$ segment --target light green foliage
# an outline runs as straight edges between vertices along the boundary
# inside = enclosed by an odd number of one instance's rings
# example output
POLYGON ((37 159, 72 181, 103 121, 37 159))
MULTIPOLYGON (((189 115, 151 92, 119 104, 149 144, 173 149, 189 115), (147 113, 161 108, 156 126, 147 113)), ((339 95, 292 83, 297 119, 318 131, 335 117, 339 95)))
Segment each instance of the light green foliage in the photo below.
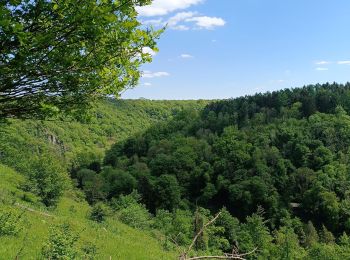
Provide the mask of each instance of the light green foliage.
POLYGON ((33 171, 27 173, 29 183, 25 185, 25 188, 32 191, 36 194, 41 198, 43 203, 47 206, 56 206, 57 203, 64 190, 68 187, 69 180, 67 174, 63 168, 59 164, 55 164, 55 161, 51 160, 48 158, 39 157, 41 158, 36 158, 31 161, 31 165, 30 169, 33 171))
POLYGON ((117 199, 112 202, 113 207, 116 211, 116 216, 124 223, 132 227, 142 229, 146 229, 150 227, 151 223, 151 216, 147 209, 146 209, 145 205, 141 204, 140 200, 141 198, 139 194, 135 191, 129 195, 122 195, 117 199))
POLYGON ((259 250, 253 255, 258 255, 262 257, 262 258, 267 257, 270 253, 271 248, 270 246, 273 239, 265 223, 265 220, 260 216, 256 214, 252 214, 254 215, 247 217, 247 222, 241 225, 240 230, 238 234, 238 241, 239 247, 242 252, 248 252, 256 248, 259 250))
POLYGON ((175 241, 177 245, 183 246, 187 245, 188 246, 192 240, 194 236, 194 220, 192 212, 184 210, 179 210, 179 209, 173 212, 170 212, 166 210, 158 210, 154 219, 153 227, 161 231, 171 242, 175 241))
POLYGON ((27 118, 42 118, 55 116, 60 113, 69 113, 81 118, 81 112, 89 106, 89 102, 97 97, 108 95, 118 96, 120 92, 127 87, 132 87, 136 85, 141 74, 139 70, 140 64, 152 61, 152 56, 143 51, 146 47, 157 51, 156 42, 162 30, 156 32, 151 28, 145 28, 137 19, 136 6, 150 4, 151 0, 126 1, 90 1, 77 2, 73 0, 61 0, 57 1, 38 0, 34 1, 9 1, 0 3, 1 20, 0 25, 0 61, 2 65, 0 69, 0 118, 8 117, 27 118))
POLYGON ((275 251, 272 253, 276 258, 281 259, 289 260, 298 259, 302 259, 305 255, 305 250, 300 245, 298 236, 295 234, 293 229, 289 227, 283 227, 276 231, 275 234, 275 251))
POLYGON ((49 233, 49 237, 48 241, 44 243, 42 250, 42 255, 45 259, 49 259, 56 260, 63 259, 72 260, 77 258, 78 251, 75 245, 79 237, 72 229, 69 224, 63 222, 63 224, 56 226, 51 227, 49 233))
POLYGON ((83 259, 90 260, 96 259, 97 253, 97 248, 93 243, 89 242, 85 244, 84 244, 82 248, 81 247, 82 255, 83 259))
POLYGON ((308 252, 307 258, 306 256, 305 259, 320 260, 330 260, 328 259, 337 260, 345 259, 337 252, 337 248, 334 246, 327 245, 321 244, 316 244, 312 245, 308 252))
POLYGON ((1 207, 0 210, 0 237, 3 236, 9 235, 10 236, 14 236, 16 235, 21 231, 22 227, 22 214, 12 210, 8 207, 1 207))
POLYGON ((334 243, 335 242, 335 238, 333 234, 323 225, 322 226, 322 230, 321 228, 319 236, 320 238, 320 242, 328 244, 334 243))
POLYGON ((309 222, 305 225, 304 231, 305 230, 306 239, 305 240, 305 245, 306 247, 310 247, 311 246, 319 241, 319 237, 317 231, 314 226, 312 222, 311 221, 307 221, 309 222))

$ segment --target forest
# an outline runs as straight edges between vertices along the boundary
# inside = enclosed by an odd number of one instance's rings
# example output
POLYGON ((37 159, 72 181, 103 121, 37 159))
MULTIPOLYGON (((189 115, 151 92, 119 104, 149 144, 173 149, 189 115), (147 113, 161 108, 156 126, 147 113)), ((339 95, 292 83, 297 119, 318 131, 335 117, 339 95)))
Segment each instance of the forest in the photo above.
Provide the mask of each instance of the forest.
POLYGON ((349 105, 350 84, 343 85, 331 84, 307 86, 299 89, 285 90, 228 100, 212 102, 201 111, 183 111, 167 122, 157 124, 149 129, 113 146, 107 153, 102 165, 95 163, 72 172, 72 177, 77 180, 77 184, 84 192, 89 203, 94 204, 102 201, 118 209, 122 207, 119 200, 131 196, 151 213, 161 229, 179 245, 189 243, 193 234, 180 229, 176 219, 183 215, 195 216, 194 229, 198 221, 202 223, 217 212, 223 209, 225 218, 216 224, 195 247, 201 250, 228 252, 233 245, 239 245, 239 250, 248 251, 257 248, 256 257, 286 259, 306 258, 311 259, 333 259, 349 257, 348 235, 350 231, 349 162, 350 128, 349 105), (175 226, 168 228, 169 219, 175 226))
MULTIPOLYGON (((127 120, 135 114, 135 130, 113 144, 101 151, 101 143, 86 153, 74 152, 74 161, 71 149, 62 150, 61 147, 80 144, 83 150, 84 145, 97 142, 93 140, 77 140, 70 144, 71 130, 63 131, 70 123, 54 135, 56 142, 52 142, 52 137, 42 143, 47 145, 35 153, 49 155, 48 149, 66 159, 66 165, 53 164, 54 160, 37 160, 26 173, 23 159, 16 161, 16 149, 3 141, 2 162, 18 170, 29 182, 19 187, 26 193, 20 197, 30 205, 41 205, 51 211, 58 207, 69 191, 88 203, 85 221, 108 228, 111 222, 125 224, 134 229, 151 233, 159 242, 164 252, 171 252, 178 256, 184 251, 188 256, 203 255, 223 255, 235 249, 240 253, 252 252, 246 258, 251 259, 347 259, 350 254, 350 200, 348 188, 350 183, 349 167, 350 125, 350 83, 344 85, 333 83, 259 94, 227 100, 175 102, 133 101, 107 101, 101 103, 95 120, 103 120, 107 108, 126 106, 127 120), (218 218, 199 235, 190 251, 186 252, 196 235, 204 225, 219 214, 218 218), (150 116, 146 127, 138 121, 138 112, 150 116), (97 156, 91 156, 98 150, 97 156)), ((101 124, 76 123, 72 129, 82 132, 85 126, 92 131, 100 131, 101 124)), ((33 122, 27 126, 14 120, 13 124, 40 139, 33 122)), ((48 122, 46 128, 56 132, 55 122, 48 122)), ((61 227, 62 237, 69 236, 69 228, 61 227)), ((1 221, 10 223, 11 217, 2 215, 1 221)), ((123 127, 123 116, 114 119, 123 127)), ((139 254, 137 259, 144 259, 139 254)))

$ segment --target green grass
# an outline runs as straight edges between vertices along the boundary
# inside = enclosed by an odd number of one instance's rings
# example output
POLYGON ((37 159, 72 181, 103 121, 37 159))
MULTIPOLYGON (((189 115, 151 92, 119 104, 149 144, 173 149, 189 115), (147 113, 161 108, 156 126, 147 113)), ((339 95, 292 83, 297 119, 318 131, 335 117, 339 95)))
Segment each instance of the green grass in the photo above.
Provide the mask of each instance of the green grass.
POLYGON ((49 225, 59 223, 68 222, 80 236, 79 245, 89 242, 96 244, 98 251, 97 259, 119 259, 123 260, 136 259, 176 259, 177 252, 166 252, 154 233, 132 229, 116 219, 110 218, 104 224, 97 224, 87 219, 87 215, 90 209, 89 205, 83 200, 79 200, 76 192, 66 192, 55 210, 49 211, 40 203, 40 199, 31 193, 23 191, 26 175, 36 170, 32 162, 44 158, 59 166, 66 171, 74 167, 87 164, 93 161, 101 161, 105 153, 114 143, 122 141, 134 134, 143 131, 152 125, 160 121, 169 119, 179 111, 186 109, 202 109, 209 101, 191 101, 111 100, 105 100, 97 103, 92 113, 92 119, 88 123, 61 121, 9 120, 9 124, 0 124, 0 211, 7 212, 11 211, 23 215, 20 224, 23 230, 16 236, 0 237, 0 259, 14 259, 18 253, 21 259, 38 259, 43 245, 48 238, 49 225))
POLYGON ((53 224, 64 223, 69 223, 72 227, 74 231, 78 233, 80 238, 76 246, 80 247, 87 242, 93 243, 97 248, 97 259, 140 260, 145 259, 176 259, 177 253, 165 251, 161 245, 160 240, 154 238, 154 234, 148 231, 137 230, 129 227, 112 217, 108 218, 106 222, 101 224, 96 223, 90 220, 86 217, 90 210, 90 206, 82 200, 73 192, 67 192, 61 200, 56 209, 49 211, 45 211, 35 199, 35 195, 29 194, 34 202, 30 202, 22 201, 25 193, 18 188, 23 180, 22 176, 13 170, 0 164, 0 211, 11 211, 19 214, 23 213, 21 220, 18 225, 20 225, 22 229, 17 236, 4 236, 0 237, 0 259, 15 259, 16 255, 19 255, 20 259, 36 259, 40 258, 41 249, 48 237, 49 226, 53 224))

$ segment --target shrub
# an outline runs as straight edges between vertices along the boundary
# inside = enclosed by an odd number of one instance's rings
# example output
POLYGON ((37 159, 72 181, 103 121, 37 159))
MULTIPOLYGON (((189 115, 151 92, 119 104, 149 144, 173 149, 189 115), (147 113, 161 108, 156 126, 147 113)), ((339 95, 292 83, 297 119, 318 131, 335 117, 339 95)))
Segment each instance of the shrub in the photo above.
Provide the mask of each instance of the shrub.
POLYGON ((96 245, 90 242, 86 242, 81 249, 82 251, 83 259, 86 260, 90 260, 95 259, 95 258, 97 254, 97 250, 96 245))
POLYGON ((131 194, 127 195, 122 195, 117 199, 115 199, 112 203, 113 208, 117 211, 117 215, 120 220, 124 223, 132 227, 137 228, 144 229, 150 227, 151 221, 151 215, 143 204, 140 203, 141 198, 139 194, 134 190, 131 194))
POLYGON ((106 205, 101 202, 99 202, 95 204, 91 210, 89 218, 94 221, 101 223, 101 222, 105 221, 106 217, 109 215, 109 209, 106 205))
POLYGON ((20 232, 21 228, 20 222, 22 215, 20 214, 18 214, 8 210, 0 210, 0 236, 10 235, 13 236, 17 235, 20 232))
POLYGON ((29 181, 26 185, 26 189, 33 192, 38 195, 46 206, 56 206, 60 197, 65 189, 68 185, 68 176, 64 169, 53 160, 49 158, 35 158, 31 163, 31 165, 28 170, 28 175, 29 181))
POLYGON ((57 225, 50 227, 49 237, 48 241, 44 245, 42 249, 42 256, 46 259, 54 260, 59 259, 63 259, 67 260, 76 259, 78 254, 78 250, 75 245, 78 238, 78 235, 74 232, 69 224, 65 223, 63 224, 57 225))
POLYGON ((136 203, 137 204, 132 204, 125 208, 119 210, 118 212, 118 216, 121 221, 126 224, 132 227, 141 229, 145 229, 149 227, 151 222, 151 215, 148 211, 144 205, 136 203))

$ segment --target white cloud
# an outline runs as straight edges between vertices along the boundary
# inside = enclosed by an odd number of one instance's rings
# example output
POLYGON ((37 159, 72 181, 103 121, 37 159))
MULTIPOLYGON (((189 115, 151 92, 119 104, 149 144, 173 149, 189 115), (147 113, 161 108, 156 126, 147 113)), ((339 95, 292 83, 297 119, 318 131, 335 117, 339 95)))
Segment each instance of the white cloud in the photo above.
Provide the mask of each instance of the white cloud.
POLYGON ((144 71, 142 77, 145 78, 150 78, 163 77, 171 75, 167 72, 158 72, 144 71))
POLYGON ((136 7, 136 9, 140 16, 161 16, 177 10, 182 10, 194 5, 196 5, 203 2, 203 0, 154 0, 152 4, 150 5, 140 7, 136 7))
POLYGON ((193 56, 189 54, 181 54, 180 57, 184 59, 188 59, 193 58, 193 56))
POLYGON ((279 79, 275 80, 270 80, 270 83, 275 84, 280 84, 286 82, 286 80, 282 79, 279 79))
POLYGON ((163 26, 167 25, 170 29, 177 30, 181 30, 183 31, 191 29, 191 27, 195 27, 198 29, 213 29, 214 27, 221 26, 225 25, 226 22, 221 18, 216 17, 200 16, 195 12, 179 12, 165 21, 161 19, 143 21, 143 24, 148 25, 163 26))
POLYGON ((321 67, 317 67, 316 70, 319 71, 328 71, 328 68, 321 67))
POLYGON ((169 19, 167 22, 168 26, 172 27, 173 26, 177 25, 180 22, 192 17, 197 13, 193 12, 180 12, 170 18, 169 19))
POLYGON ((148 82, 146 82, 142 85, 147 86, 152 86, 152 84, 148 82))
POLYGON ((318 65, 326 65, 332 63, 328 61, 316 61, 315 64, 318 65))
POLYGON ((179 25, 171 27, 171 29, 177 30, 180 31, 186 31, 190 29, 190 27, 183 25, 179 25))
POLYGON ((158 18, 160 19, 154 19, 146 20, 142 21, 142 24, 147 25, 160 26, 164 26, 165 24, 165 23, 162 18, 158 18))
POLYGON ((350 65, 350 60, 345 60, 341 61, 336 62, 340 65, 350 65))
POLYGON ((215 27, 219 26, 223 26, 227 23, 221 18, 215 17, 201 16, 197 16, 199 17, 193 17, 185 20, 188 22, 195 22, 196 25, 201 29, 212 29, 215 27))
POLYGON ((149 47, 143 47, 142 49, 142 53, 145 54, 150 54, 151 56, 155 56, 156 54, 156 52, 149 47))

